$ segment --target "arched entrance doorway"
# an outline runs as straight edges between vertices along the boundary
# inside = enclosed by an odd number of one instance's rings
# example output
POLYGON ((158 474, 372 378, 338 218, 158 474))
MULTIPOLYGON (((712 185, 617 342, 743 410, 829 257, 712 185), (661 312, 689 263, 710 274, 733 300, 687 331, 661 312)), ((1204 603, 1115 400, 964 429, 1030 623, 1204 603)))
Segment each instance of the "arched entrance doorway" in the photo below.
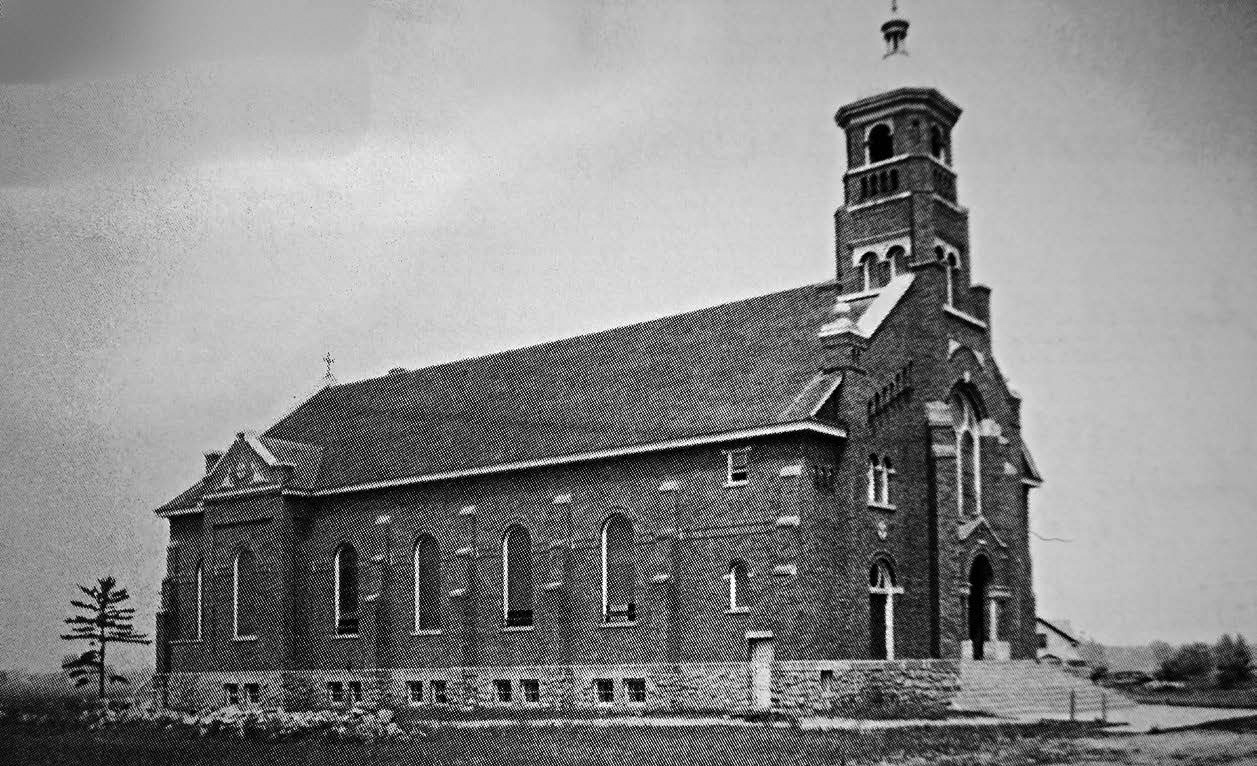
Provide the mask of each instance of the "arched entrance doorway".
POLYGON ((903 591, 895 586, 893 569, 888 561, 880 560, 871 567, 869 575, 869 594, 870 658, 875 659, 893 660, 895 656, 894 617, 895 596, 903 591))
POLYGON ((968 631, 972 649, 972 658, 976 660, 984 659, 988 629, 986 615, 986 609, 993 572, 989 559, 984 555, 978 555, 972 563, 969 574, 968 617, 968 631))

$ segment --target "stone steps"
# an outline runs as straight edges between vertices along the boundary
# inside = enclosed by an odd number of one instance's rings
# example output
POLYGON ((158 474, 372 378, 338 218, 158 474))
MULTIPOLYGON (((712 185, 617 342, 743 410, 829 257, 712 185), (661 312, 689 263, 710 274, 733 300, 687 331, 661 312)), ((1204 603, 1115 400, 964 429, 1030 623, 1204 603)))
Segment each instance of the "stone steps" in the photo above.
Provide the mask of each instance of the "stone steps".
POLYGON ((1071 675, 1057 666, 1028 660, 1013 661, 965 661, 961 663, 958 695, 950 703, 955 710, 978 711, 1009 718, 1032 718, 1038 716, 1063 716, 1070 712, 1072 695, 1074 712, 1080 717, 1093 718, 1104 709, 1112 710, 1133 707, 1135 703, 1122 695, 1098 686, 1086 679, 1071 675))

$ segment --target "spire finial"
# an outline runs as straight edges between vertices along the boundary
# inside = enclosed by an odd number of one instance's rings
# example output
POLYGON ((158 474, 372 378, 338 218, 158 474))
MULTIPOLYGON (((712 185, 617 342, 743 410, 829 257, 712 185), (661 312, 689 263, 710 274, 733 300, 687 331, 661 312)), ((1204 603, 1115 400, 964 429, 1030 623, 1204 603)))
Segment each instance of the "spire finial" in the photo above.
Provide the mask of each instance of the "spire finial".
POLYGON ((908 55, 905 42, 908 33, 909 23, 907 19, 900 17, 897 0, 891 0, 891 18, 882 25, 881 29, 886 45, 885 58, 897 55, 908 55))

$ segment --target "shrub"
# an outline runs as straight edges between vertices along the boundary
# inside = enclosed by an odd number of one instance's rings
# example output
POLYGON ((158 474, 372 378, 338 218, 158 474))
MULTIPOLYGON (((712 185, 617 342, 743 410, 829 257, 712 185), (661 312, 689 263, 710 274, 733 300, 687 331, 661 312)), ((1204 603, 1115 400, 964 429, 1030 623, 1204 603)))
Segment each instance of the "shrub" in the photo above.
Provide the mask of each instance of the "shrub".
POLYGON ((1252 654, 1242 634, 1236 634, 1234 638, 1227 634, 1223 634, 1215 645, 1213 651, 1213 657, 1217 672, 1216 681, 1220 688, 1229 689, 1241 684, 1252 676, 1252 654))
POLYGON ((1161 664, 1160 675, 1163 680, 1182 681, 1207 677, 1212 673, 1214 662, 1212 649, 1206 644, 1198 642, 1183 645, 1177 648, 1168 659, 1161 664))
POLYGON ((147 703, 126 707, 101 706, 82 712, 78 722, 92 730, 115 726, 133 725, 182 730, 200 736, 230 736, 253 739, 274 740, 322 735, 332 739, 356 741, 373 741, 387 739, 407 739, 408 735, 394 722, 391 710, 367 711, 356 707, 347 711, 287 712, 279 708, 230 706, 194 714, 180 712, 147 703))

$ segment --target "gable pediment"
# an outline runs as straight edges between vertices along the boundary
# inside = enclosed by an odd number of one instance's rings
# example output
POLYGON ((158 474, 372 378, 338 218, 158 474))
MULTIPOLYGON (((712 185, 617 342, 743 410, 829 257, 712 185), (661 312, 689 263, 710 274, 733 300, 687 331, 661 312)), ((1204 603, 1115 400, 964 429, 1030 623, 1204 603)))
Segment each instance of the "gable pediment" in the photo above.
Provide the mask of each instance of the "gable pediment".
POLYGON ((205 488, 210 493, 230 492, 264 487, 281 483, 277 467, 278 463, 268 449, 255 437, 245 434, 238 434, 234 442, 205 478, 205 488))

